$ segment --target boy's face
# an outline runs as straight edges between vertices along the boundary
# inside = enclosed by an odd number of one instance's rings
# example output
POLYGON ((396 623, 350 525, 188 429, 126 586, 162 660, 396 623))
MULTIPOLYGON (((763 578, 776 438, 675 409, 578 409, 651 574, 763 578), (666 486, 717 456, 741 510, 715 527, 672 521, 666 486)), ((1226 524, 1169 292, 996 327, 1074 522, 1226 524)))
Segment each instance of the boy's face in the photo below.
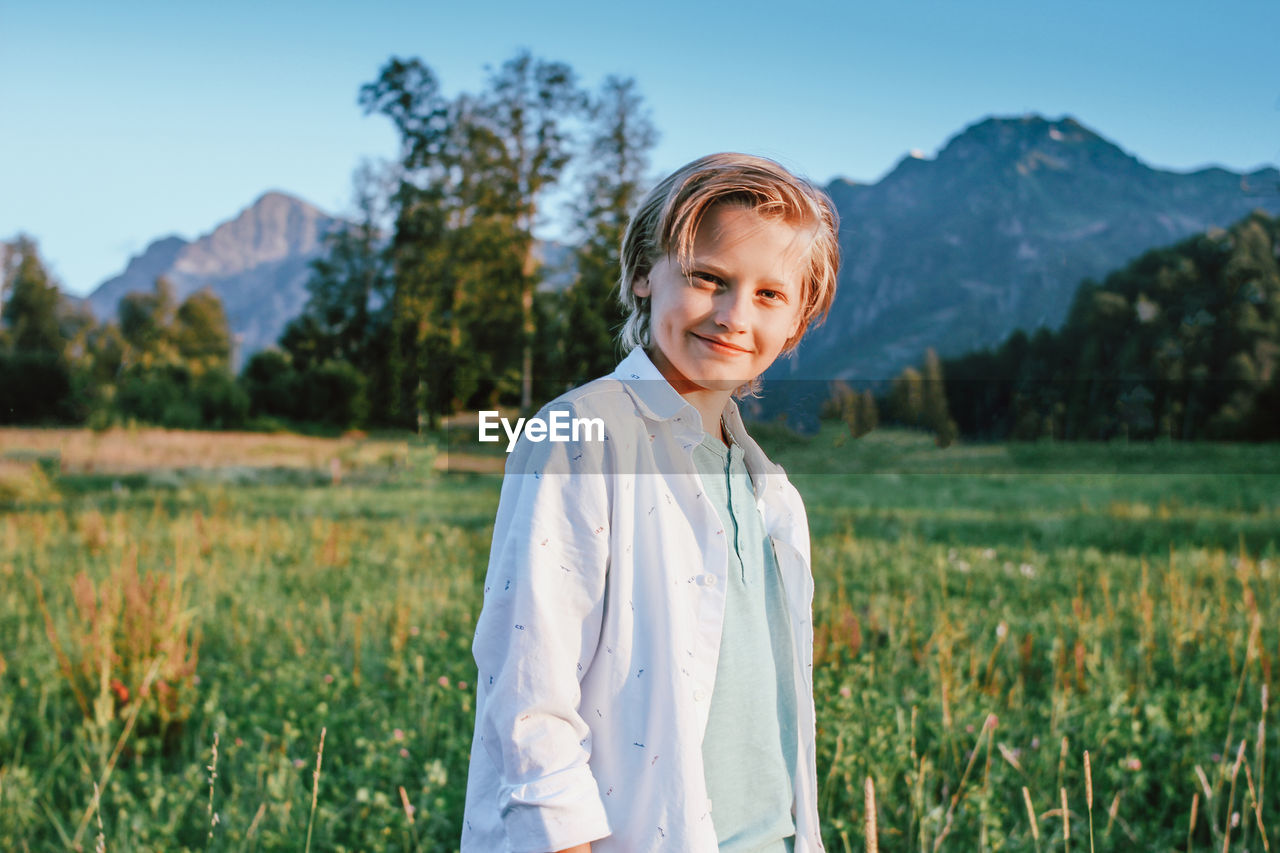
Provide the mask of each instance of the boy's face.
POLYGON ((664 376, 681 394, 699 390, 730 391, 764 373, 800 327, 803 274, 808 231, 777 220, 763 218, 752 209, 735 205, 718 205, 705 214, 695 235, 692 262, 686 275, 677 259, 667 256, 659 259, 646 278, 633 281, 633 290, 639 297, 650 297, 651 357, 664 376))

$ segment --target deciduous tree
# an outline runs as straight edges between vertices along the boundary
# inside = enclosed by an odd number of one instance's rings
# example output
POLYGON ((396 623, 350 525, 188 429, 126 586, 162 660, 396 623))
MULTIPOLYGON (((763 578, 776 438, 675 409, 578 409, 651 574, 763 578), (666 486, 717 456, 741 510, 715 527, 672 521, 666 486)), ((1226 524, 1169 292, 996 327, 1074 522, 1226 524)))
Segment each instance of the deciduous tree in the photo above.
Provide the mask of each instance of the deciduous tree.
POLYGON ((625 319, 619 297, 620 248, 627 223, 645 190, 650 151, 659 137, 633 79, 609 76, 590 104, 590 137, 584 153, 585 173, 579 198, 575 206, 579 239, 574 254, 575 278, 564 299, 564 334, 558 335, 562 350, 555 372, 561 384, 577 384, 609 372, 618 360, 614 337, 625 319))

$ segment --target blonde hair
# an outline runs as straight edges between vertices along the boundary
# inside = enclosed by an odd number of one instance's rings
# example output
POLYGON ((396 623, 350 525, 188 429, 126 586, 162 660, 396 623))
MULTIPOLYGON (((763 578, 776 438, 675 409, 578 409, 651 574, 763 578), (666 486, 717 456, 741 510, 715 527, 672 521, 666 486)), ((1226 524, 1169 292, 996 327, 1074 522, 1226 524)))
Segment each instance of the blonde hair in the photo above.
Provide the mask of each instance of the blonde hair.
POLYGON ((747 207, 766 219, 777 219, 791 225, 810 227, 812 233, 802 285, 801 321, 794 336, 784 344, 782 355, 793 351, 809 327, 823 321, 834 298, 839 265, 838 216, 829 196, 810 182, 795 175, 771 159, 738 153, 717 153, 699 158, 672 173, 648 193, 627 226, 622 245, 618 296, 628 315, 618 337, 624 351, 650 346, 649 298, 635 296, 632 283, 647 275, 661 257, 674 254, 685 268, 691 259, 696 232, 704 216, 717 205, 732 204, 747 207))

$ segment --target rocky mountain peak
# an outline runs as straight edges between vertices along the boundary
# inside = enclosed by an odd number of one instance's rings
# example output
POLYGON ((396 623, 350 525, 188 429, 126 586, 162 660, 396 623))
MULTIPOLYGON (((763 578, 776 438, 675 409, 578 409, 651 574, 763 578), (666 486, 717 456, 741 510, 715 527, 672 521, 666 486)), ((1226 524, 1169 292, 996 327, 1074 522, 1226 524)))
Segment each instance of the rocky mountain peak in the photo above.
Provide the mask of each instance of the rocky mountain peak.
POLYGON ((325 237, 343 223, 307 202, 281 191, 266 192, 237 215, 191 243, 175 236, 153 242, 144 253, 130 260, 125 272, 101 284, 89 298, 89 304, 100 319, 114 316, 120 298, 128 292, 150 291, 159 275, 169 279, 179 300, 207 285, 221 298, 230 326, 238 341, 238 360, 274 342, 287 321, 298 314, 306 302, 310 263, 324 252, 325 237))
POLYGON ((948 141, 939 152, 935 162, 949 168, 962 167, 967 162, 991 166, 1011 166, 1021 175, 1044 168, 1062 171, 1085 169, 1112 170, 1140 165, 1137 160, 1117 146, 1070 116, 1050 120, 1037 113, 1018 117, 988 117, 967 127, 948 141))
POLYGON ((324 237, 338 222, 306 202, 277 190, 264 194, 237 215, 191 245, 174 266, 174 272, 195 276, 224 276, 236 274, 261 265, 300 255, 312 255, 320 250, 324 237))

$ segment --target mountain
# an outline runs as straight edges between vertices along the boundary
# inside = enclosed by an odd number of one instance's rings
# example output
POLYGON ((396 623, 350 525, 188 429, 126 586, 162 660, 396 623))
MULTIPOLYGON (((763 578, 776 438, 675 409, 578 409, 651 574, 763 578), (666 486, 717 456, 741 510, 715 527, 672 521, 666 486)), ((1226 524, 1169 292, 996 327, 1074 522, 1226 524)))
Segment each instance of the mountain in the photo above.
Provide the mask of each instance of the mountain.
POLYGON ((164 275, 174 286, 178 300, 207 285, 221 298, 233 334, 238 337, 237 361, 275 342, 286 323, 299 314, 308 297, 305 285, 310 273, 309 263, 323 252, 325 236, 344 223, 302 200, 280 192, 267 192, 235 217, 190 243, 175 235, 154 241, 142 254, 131 259, 123 273, 100 284, 86 300, 98 318, 114 317, 119 299, 128 292, 151 290, 157 277, 164 275))
POLYGON ((932 347, 945 357, 996 344, 1015 329, 1056 328, 1064 321, 1075 291, 1084 278, 1098 279, 1144 251, 1217 227, 1226 228, 1256 208, 1280 213, 1280 172, 1267 168, 1243 175, 1216 167, 1182 174, 1151 168, 1071 117, 1053 120, 1033 115, 1015 118, 988 118, 963 129, 931 159, 915 154, 903 158, 887 176, 872 186, 836 179, 827 188, 841 216, 842 268, 835 302, 826 323, 812 332, 795 357, 777 362, 769 378, 866 381, 889 379, 932 347))

